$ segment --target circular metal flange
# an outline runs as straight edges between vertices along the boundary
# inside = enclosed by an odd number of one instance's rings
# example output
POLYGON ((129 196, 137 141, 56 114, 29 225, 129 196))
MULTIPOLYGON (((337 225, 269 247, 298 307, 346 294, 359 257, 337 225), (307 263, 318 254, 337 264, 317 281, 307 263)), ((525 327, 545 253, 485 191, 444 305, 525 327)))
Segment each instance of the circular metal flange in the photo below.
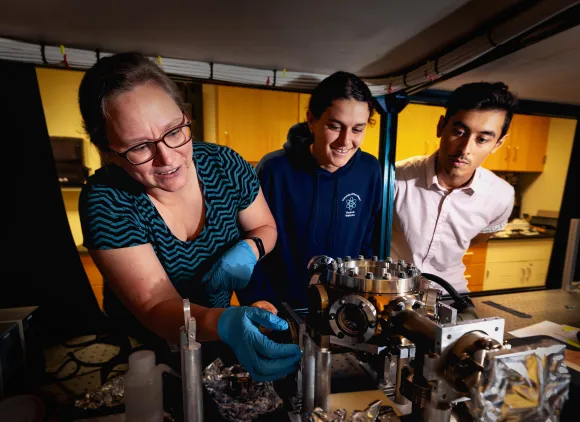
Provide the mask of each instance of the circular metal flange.
POLYGON ((390 260, 362 259, 354 260, 348 259, 338 261, 336 270, 330 269, 330 284, 335 287, 359 293, 380 294, 391 294, 402 295, 417 291, 419 287, 420 273, 415 267, 407 266, 402 263, 394 263, 390 260))
POLYGON ((375 333, 377 322, 377 315, 375 307, 365 298, 361 296, 353 294, 349 294, 337 300, 330 306, 329 313, 329 325, 336 336, 347 341, 353 345, 368 341, 375 333))

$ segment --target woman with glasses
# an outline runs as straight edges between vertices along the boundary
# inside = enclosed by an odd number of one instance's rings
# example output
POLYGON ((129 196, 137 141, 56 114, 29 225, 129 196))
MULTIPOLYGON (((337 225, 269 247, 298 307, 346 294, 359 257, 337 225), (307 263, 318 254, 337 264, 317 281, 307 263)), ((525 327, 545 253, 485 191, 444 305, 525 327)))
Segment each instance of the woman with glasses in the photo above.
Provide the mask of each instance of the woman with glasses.
POLYGON ((242 364, 256 380, 272 380, 293 372, 300 359, 299 346, 276 344, 261 334, 257 326, 275 330, 287 330, 287 324, 271 312, 276 310, 271 305, 262 303, 252 307, 228 307, 232 291, 246 287, 257 261, 274 248, 277 236, 276 226, 252 167, 230 148, 192 140, 191 122, 178 89, 168 76, 154 63, 140 54, 126 53, 103 58, 86 73, 79 89, 79 103, 87 133, 107 164, 90 177, 80 196, 80 213, 85 245, 105 278, 104 307, 108 316, 128 333, 147 342, 179 344, 179 328, 184 325, 183 298, 191 300, 191 313, 197 323, 197 338, 202 341, 222 340, 231 347, 242 364))

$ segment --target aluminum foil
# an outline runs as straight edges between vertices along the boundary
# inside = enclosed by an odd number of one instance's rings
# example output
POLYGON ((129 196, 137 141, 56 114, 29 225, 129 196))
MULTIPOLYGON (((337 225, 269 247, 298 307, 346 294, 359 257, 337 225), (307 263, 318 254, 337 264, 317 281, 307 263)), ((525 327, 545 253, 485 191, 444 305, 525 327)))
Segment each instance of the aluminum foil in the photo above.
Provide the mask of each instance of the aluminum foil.
POLYGON ((348 419, 347 416, 347 412, 343 409, 339 409, 329 414, 325 412, 320 408, 314 409, 309 418, 310 422, 396 422, 401 421, 395 413, 392 407, 388 406, 381 406, 381 401, 377 400, 369 404, 369 405, 364 411, 354 411, 348 419))
POLYGON ((477 421, 497 421, 508 422, 524 420, 528 422, 555 422, 559 420, 560 413, 568 397, 570 377, 564 361, 565 346, 552 340, 545 339, 533 344, 520 346, 505 350, 489 353, 486 359, 481 383, 472 390, 471 411, 477 421))
POLYGON ((114 407, 123 404, 124 390, 123 378, 121 375, 110 380, 104 384, 97 390, 86 393, 83 398, 75 401, 75 406, 84 409, 96 409, 104 407, 114 407))
POLYGON ((253 382, 248 373, 238 364, 228 367, 224 367, 223 363, 219 358, 206 367, 202 376, 202 383, 214 400, 222 417, 228 421, 249 421, 263 414, 267 414, 282 406, 283 402, 274 389, 271 382, 253 382))

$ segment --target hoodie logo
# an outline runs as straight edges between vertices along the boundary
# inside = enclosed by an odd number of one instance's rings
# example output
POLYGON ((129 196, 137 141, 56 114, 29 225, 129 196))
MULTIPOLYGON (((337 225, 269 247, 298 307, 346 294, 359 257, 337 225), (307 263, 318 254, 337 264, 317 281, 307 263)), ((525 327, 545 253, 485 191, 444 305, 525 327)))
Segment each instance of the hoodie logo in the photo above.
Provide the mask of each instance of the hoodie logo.
POLYGON ((359 195, 355 193, 350 193, 348 194, 342 198, 342 201, 345 205, 345 217, 349 218, 350 217, 355 217, 356 215, 356 209, 359 202, 361 202, 361 199, 359 195))

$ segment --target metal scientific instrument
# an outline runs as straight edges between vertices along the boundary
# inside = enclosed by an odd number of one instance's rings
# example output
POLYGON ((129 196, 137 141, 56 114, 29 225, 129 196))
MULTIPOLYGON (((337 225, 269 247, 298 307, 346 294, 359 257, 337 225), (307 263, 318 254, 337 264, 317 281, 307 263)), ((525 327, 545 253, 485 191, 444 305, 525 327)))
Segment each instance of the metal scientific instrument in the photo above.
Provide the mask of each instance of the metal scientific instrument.
POLYGON ((513 347, 504 343, 504 318, 478 318, 470 300, 459 295, 450 284, 434 275, 421 273, 419 269, 402 261, 344 257, 335 259, 325 256, 317 256, 309 263, 308 312, 300 314, 284 303, 282 313, 289 322, 292 339, 303 349, 303 361, 297 377, 297 389, 302 420, 321 420, 309 416, 318 408, 330 412, 332 355, 347 353, 353 355, 373 376, 377 386, 409 420, 446 422, 452 420, 502 420, 508 416, 515 420, 536 417, 540 420, 556 420, 567 397, 570 378, 563 359, 565 346, 547 338, 532 344, 521 341, 513 347), (452 296, 452 304, 441 301, 444 289, 452 296))

